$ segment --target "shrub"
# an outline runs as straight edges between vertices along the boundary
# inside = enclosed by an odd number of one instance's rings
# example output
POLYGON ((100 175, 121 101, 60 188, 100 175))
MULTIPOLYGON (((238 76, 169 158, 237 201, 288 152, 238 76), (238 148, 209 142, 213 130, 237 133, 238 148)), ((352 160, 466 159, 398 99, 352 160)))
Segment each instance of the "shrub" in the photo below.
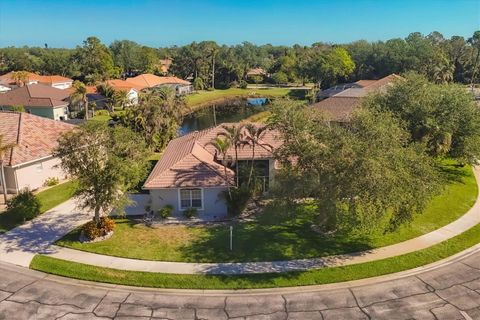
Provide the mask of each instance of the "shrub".
POLYGON ((239 85, 240 88, 243 89, 247 89, 247 87, 248 83, 244 80, 240 80, 239 85))
POLYGON ((113 121, 118 121, 120 120, 122 115, 121 114, 116 112, 112 112, 110 115, 113 121))
POLYGON ((108 110, 100 109, 102 110, 96 110, 95 113, 96 116, 108 116, 109 114, 108 110))
POLYGON ((272 78, 275 83, 280 84, 284 84, 288 82, 288 77, 284 72, 280 71, 274 74, 273 74, 272 78))
POLYGON ((238 188, 233 188, 230 190, 230 194, 225 190, 223 194, 227 204, 227 209, 229 214, 235 216, 240 214, 245 208, 248 202, 253 196, 253 191, 246 186, 242 186, 238 188))
POLYGON ((50 177, 46 179, 43 184, 45 186, 49 186, 47 187, 58 185, 59 183, 59 179, 56 177, 50 177))
POLYGON ((7 210, 12 214, 24 220, 24 221, 33 219, 40 214, 40 210, 41 204, 37 197, 28 189, 21 190, 15 197, 7 201, 7 210))
POLYGON ((114 220, 109 218, 110 217, 101 217, 99 223, 97 224, 94 220, 90 221, 83 226, 82 229, 83 235, 90 240, 93 240, 99 237, 100 237, 104 236, 113 231, 115 224, 114 220))
POLYGON ((196 208, 189 208, 185 210, 184 211, 183 213, 186 218, 190 218, 188 219, 195 217, 193 216, 197 216, 198 212, 196 208))
POLYGON ((198 77, 193 80, 193 86, 195 90, 202 90, 206 87, 205 86, 203 79, 202 79, 198 77))
POLYGON ((216 89, 212 87, 208 87, 207 90, 208 91, 213 91, 216 89))
POLYGON ((164 219, 172 215, 174 208, 172 205, 165 205, 163 208, 158 210, 158 216, 163 219, 164 219))

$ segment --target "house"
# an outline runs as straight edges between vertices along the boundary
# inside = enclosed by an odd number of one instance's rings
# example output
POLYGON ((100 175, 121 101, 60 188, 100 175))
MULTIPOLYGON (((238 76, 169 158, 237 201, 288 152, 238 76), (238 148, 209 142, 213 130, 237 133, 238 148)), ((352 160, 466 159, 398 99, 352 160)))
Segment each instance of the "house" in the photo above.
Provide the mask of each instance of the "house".
POLYGON ((354 110, 361 106, 362 100, 367 95, 372 92, 385 90, 389 86, 393 85, 394 81, 402 78, 397 75, 393 74, 378 80, 360 80, 354 83, 339 85, 332 87, 321 92, 319 96, 322 100, 311 105, 312 109, 322 112, 330 121, 341 123, 349 122, 354 110))
MULTIPOLYGON (((32 190, 42 187, 46 180, 53 177, 63 181, 67 176, 59 167, 60 160, 52 156, 54 150, 58 144, 58 139, 61 135, 74 129, 73 125, 22 112, 18 112, 0 111, 0 133, 3 137, 3 143, 8 144, 13 143, 17 145, 5 153, 3 160, 6 185, 8 193, 16 193, 25 188, 32 190)), ((0 178, 0 190, 2 190, 1 182, 0 178)))
MULTIPOLYGON (((150 195, 152 209, 157 210, 167 205, 174 206, 174 215, 181 215, 184 210, 192 207, 198 210, 200 218, 209 219, 224 216, 227 212, 227 207, 223 195, 227 188, 227 184, 231 186, 235 184, 235 170, 234 166, 227 168, 227 180, 226 178, 221 156, 217 153, 215 148, 209 144, 212 139, 225 130, 219 126, 200 131, 196 131, 175 139, 171 141, 144 184, 143 189, 148 190, 150 195)), ((272 150, 281 146, 281 140, 278 133, 273 130, 267 130, 260 144, 255 147, 255 165, 257 172, 263 170, 262 176, 264 184, 264 190, 267 190, 275 174, 276 164, 272 150)), ((239 165, 250 163, 252 156, 252 147, 247 145, 238 150, 239 165)), ((226 155, 230 159, 235 159, 235 154, 233 146, 226 155)), ((230 126, 238 124, 226 124, 230 126)))
POLYGON ((158 64, 160 72, 164 75, 167 75, 169 71, 171 64, 172 66, 173 60, 167 58, 165 59, 160 59, 158 64))
POLYGON ((135 84, 125 80, 113 79, 115 80, 107 80, 106 83, 116 91, 124 91, 127 93, 127 97, 129 101, 130 105, 134 105, 138 104, 139 98, 139 93, 143 88, 143 87, 135 85, 135 84))
POLYGON ((5 93, 0 95, 0 110, 14 110, 18 107, 23 107, 25 112, 55 120, 67 120, 69 113, 69 91, 56 88, 42 84, 27 84, 27 85, 13 89, 5 93))
POLYGON ((143 89, 159 87, 169 87, 175 90, 178 95, 190 94, 193 90, 193 86, 190 82, 176 77, 170 76, 161 77, 151 74, 142 74, 135 77, 127 78, 126 81, 132 84, 137 87, 141 87, 143 89))
POLYGON ((67 89, 72 87, 73 80, 69 78, 57 75, 39 75, 35 73, 30 72, 26 72, 27 81, 24 83, 18 83, 18 81, 14 79, 14 72, 10 72, 1 76, 0 77, 0 92, 4 92, 13 89, 17 88, 24 85, 35 84, 42 84, 59 89, 67 89))

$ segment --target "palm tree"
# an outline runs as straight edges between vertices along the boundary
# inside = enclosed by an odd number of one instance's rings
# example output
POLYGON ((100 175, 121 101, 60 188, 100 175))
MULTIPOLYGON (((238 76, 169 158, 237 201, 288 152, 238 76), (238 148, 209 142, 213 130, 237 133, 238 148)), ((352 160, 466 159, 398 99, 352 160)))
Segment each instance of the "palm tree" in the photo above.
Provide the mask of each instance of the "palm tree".
POLYGON ((222 128, 226 131, 218 133, 218 136, 224 136, 234 148, 235 156, 236 183, 237 188, 239 185, 239 174, 238 153, 238 149, 246 143, 244 137, 243 130, 244 132, 244 127, 243 123, 238 125, 231 125, 233 126, 222 125, 222 128))
POLYGON ((70 99, 71 103, 76 104, 81 104, 83 107, 85 111, 85 119, 88 120, 88 104, 87 89, 85 85, 81 82, 77 80, 76 82, 75 80, 72 86, 74 90, 70 95, 70 99))
POLYGON ((123 110, 124 109, 126 105, 130 104, 130 101, 128 96, 128 92, 124 90, 116 90, 113 96, 114 105, 122 109, 123 110))
POLYGON ((116 103, 115 96, 116 91, 107 83, 100 83, 96 88, 98 93, 105 97, 106 99, 105 105, 110 113, 114 111, 114 107, 116 103))
POLYGON ((4 164, 3 162, 5 153, 17 145, 13 143, 5 144, 3 143, 3 139, 4 139, 3 135, 0 135, 0 168, 1 182, 3 190, 4 200, 5 204, 7 201, 7 192, 5 175, 4 168, 4 164))
POLYGON ((267 126, 260 127, 253 124, 247 124, 246 126, 245 124, 246 134, 246 140, 248 143, 252 148, 252 153, 251 166, 248 181, 248 185, 250 185, 253 174, 254 167, 255 151, 255 147, 258 146, 265 146, 272 147, 269 145, 261 142, 261 141, 267 130, 267 126))
POLYGON ((213 146, 216 150, 222 157, 222 161, 221 161, 224 168, 225 180, 225 181, 230 198, 231 196, 230 185, 228 177, 228 170, 227 172, 228 160, 227 153, 231 145, 229 140, 228 139, 223 137, 217 136, 218 137, 212 139, 209 143, 209 144, 213 146))

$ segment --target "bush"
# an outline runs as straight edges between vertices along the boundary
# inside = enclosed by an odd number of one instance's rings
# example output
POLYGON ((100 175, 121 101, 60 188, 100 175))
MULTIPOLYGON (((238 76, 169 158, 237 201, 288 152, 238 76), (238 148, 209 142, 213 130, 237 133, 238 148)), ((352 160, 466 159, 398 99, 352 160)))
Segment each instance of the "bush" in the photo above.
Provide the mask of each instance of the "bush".
POLYGON ((193 80, 193 86, 195 90, 202 90, 206 87, 205 86, 203 79, 202 79, 198 77, 193 80))
POLYGON ((24 221, 33 219, 40 214, 40 210, 41 204, 37 197, 28 189, 24 189, 17 195, 13 198, 7 201, 7 210, 12 214, 24 220, 24 221))
POLYGON ((101 217, 99 223, 97 224, 94 220, 90 221, 87 223, 82 227, 82 232, 84 236, 90 240, 93 240, 99 237, 100 237, 104 236, 113 231, 115 224, 114 220, 109 218, 110 217, 101 217))
POLYGON ((244 80, 241 80, 239 83, 239 87, 242 89, 247 89, 247 87, 248 83, 244 80))
POLYGON ((183 213, 186 218, 190 218, 188 219, 195 217, 193 216, 197 216, 198 212, 196 208, 189 208, 185 210, 184 211, 183 213))
POLYGON ((118 121, 120 120, 122 115, 121 114, 116 112, 112 112, 110 115, 113 121, 118 121))
POLYGON ((95 116, 108 116, 109 114, 108 110, 103 110, 103 109, 101 110, 97 110, 93 113, 95 113, 95 116))
POLYGON ((43 184, 45 186, 49 186, 47 187, 58 185, 59 183, 59 179, 55 177, 50 177, 46 179, 43 184))
POLYGON ((273 74, 272 78, 275 83, 280 84, 286 84, 288 81, 288 77, 284 72, 280 71, 274 74, 273 74))
POLYGON ((172 205, 167 205, 160 209, 158 211, 158 216, 162 219, 164 219, 172 215, 174 208, 172 205))
POLYGON ((235 216, 240 214, 245 208, 248 202, 253 196, 253 191, 246 186, 242 186, 238 188, 232 188, 230 191, 230 195, 226 190, 223 194, 227 204, 227 209, 229 214, 235 216))

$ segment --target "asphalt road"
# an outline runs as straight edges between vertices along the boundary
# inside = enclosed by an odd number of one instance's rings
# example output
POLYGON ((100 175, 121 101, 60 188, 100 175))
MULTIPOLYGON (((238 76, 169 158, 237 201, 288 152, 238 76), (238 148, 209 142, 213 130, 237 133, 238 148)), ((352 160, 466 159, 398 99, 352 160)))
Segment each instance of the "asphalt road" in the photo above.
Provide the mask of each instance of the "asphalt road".
POLYGON ((184 319, 336 319, 420 319, 450 320, 461 319, 480 319, 480 247, 459 257, 423 269, 381 278, 334 285, 242 292, 157 290, 107 285, 80 281, 48 275, 5 263, 0 264, 0 319, 184 319))

